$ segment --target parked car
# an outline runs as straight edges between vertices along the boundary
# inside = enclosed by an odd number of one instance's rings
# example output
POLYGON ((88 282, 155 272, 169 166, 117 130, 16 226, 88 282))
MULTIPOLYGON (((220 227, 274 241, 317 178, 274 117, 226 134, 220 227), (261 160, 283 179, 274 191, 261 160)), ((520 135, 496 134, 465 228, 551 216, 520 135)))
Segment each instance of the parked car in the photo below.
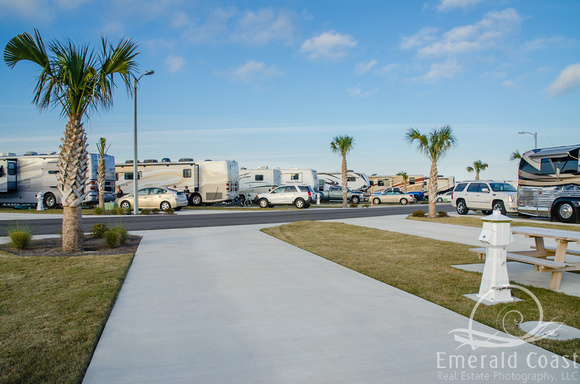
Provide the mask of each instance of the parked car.
POLYGON ((513 213, 517 213, 517 189, 509 183, 492 181, 473 180, 475 181, 466 181, 458 183, 455 187, 452 196, 452 204, 460 215, 465 215, 470 210, 479 210, 486 214, 491 214, 493 210, 498 210, 504 215, 508 212, 513 213))
POLYGON ((414 196, 411 194, 406 194, 398 190, 392 190, 386 189, 380 192, 373 194, 373 204, 390 203, 399 203, 405 205, 409 203, 413 203, 416 201, 414 196))
MULTIPOLYGON (((327 191, 321 191, 317 193, 320 194, 320 200, 323 201, 339 200, 342 201, 343 197, 342 190, 342 186, 330 186, 327 191)), ((360 201, 364 201, 365 197, 363 192, 353 191, 347 188, 347 200, 357 205, 360 201)))
POLYGON ((294 205, 300 209, 309 207, 316 199, 316 194, 310 185, 284 185, 276 188, 268 193, 262 193, 257 195, 258 205, 262 208, 272 207, 276 205, 294 205))
POLYGON ((436 201, 439 202, 451 202, 452 196, 452 192, 454 191, 452 191, 448 192, 442 193, 438 195, 436 201))
MULTIPOLYGON (((186 194, 170 188, 143 188, 138 191, 138 207, 141 209, 160 209, 165 211, 171 208, 175 210, 179 210, 183 207, 188 205, 188 202, 186 194)), ((120 206, 124 209, 131 209, 134 201, 134 193, 129 193, 131 194, 124 195, 117 199, 120 206)))

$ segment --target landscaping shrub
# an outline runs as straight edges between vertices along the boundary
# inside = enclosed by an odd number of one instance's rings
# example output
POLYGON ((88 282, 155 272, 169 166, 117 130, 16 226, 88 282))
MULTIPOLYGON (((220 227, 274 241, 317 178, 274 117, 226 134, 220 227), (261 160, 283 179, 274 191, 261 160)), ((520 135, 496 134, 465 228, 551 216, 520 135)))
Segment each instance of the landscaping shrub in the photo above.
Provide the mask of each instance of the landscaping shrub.
POLYGON ((113 231, 119 233, 120 239, 119 237, 120 243, 120 244, 124 244, 127 240, 129 235, 127 231, 122 227, 120 226, 118 226, 113 228, 109 231, 113 231))
POLYGON ((115 248, 125 243, 128 238, 128 232, 124 228, 120 227, 114 227, 109 230, 105 233, 103 237, 106 245, 110 248, 115 248))
POLYGON ((437 217, 449 217, 448 213, 444 211, 441 211, 437 212, 437 217))
POLYGON ((413 218, 414 217, 424 217, 426 215, 425 211, 421 210, 417 210, 412 213, 413 218))
POLYGON ((32 235, 29 229, 30 228, 17 226, 9 231, 8 234, 11 240, 11 245, 15 248, 20 250, 29 248, 32 241, 32 235))
POLYGON ((152 212, 150 210, 146 209, 142 209, 140 213, 140 214, 144 215, 148 215, 152 212))
POLYGON ((98 207, 98 206, 94 208, 94 214, 96 215, 100 215, 104 214, 104 210, 100 207, 98 207))
POLYGON ((166 214, 174 214, 174 212, 175 212, 173 208, 170 208, 164 211, 166 214))
POLYGON ((155 208, 150 211, 154 214, 160 213, 158 212, 161 211, 157 208, 155 208))
POLYGON ((95 224, 92 228, 92 233, 93 237, 98 239, 103 238, 104 234, 108 231, 108 229, 105 223, 98 223, 100 224, 95 224))
POLYGON ((353 208, 357 208, 358 206, 358 204, 352 203, 351 204, 350 202, 349 207, 353 208))

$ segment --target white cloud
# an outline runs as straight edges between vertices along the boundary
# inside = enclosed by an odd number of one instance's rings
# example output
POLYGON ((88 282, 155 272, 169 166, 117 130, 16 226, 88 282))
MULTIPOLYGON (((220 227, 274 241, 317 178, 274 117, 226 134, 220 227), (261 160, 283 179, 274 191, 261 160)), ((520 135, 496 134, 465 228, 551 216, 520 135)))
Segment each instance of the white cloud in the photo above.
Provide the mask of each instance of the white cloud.
POLYGON ((175 73, 181 70, 183 66, 184 66, 186 62, 184 58, 181 56, 170 56, 166 58, 165 63, 166 67, 167 67, 169 72, 171 73, 175 73))
POLYGON ((517 88, 518 86, 514 81, 510 80, 504 80, 501 85, 504 87, 509 88, 517 88))
POLYGON ((470 6, 476 5, 476 4, 481 2, 483 0, 440 0, 440 3, 437 8, 440 11, 447 11, 451 9, 458 8, 466 8, 470 6))
POLYGON ((347 50, 356 46, 358 42, 351 36, 338 33, 334 31, 328 31, 305 41, 302 45, 301 52, 308 54, 308 58, 315 60, 320 59, 337 60, 346 56, 347 50))
POLYGON ((378 91, 378 89, 373 89, 366 91, 362 91, 359 84, 356 87, 348 88, 347 91, 350 95, 357 97, 369 97, 375 95, 378 91))
POLYGON ((12 17, 16 16, 24 19, 31 20, 43 23, 48 23, 54 20, 58 12, 77 8, 90 0, 59 0, 55 1, 39 0, 20 0, 16 1, 12 0, 0 0, 0 18, 7 17, 12 17))
POLYGON ((370 71, 377 63, 378 65, 378 61, 374 59, 366 61, 365 61, 358 63, 355 67, 355 73, 360 74, 366 73, 370 71))
POLYGON ((250 61, 237 68, 232 70, 229 74, 236 80, 240 81, 249 82, 263 79, 274 76, 279 76, 284 74, 284 72, 279 70, 275 65, 268 66, 262 62, 250 61))
POLYGON ((556 80, 549 86, 548 91, 548 97, 554 97, 563 95, 571 92, 580 87, 580 63, 576 63, 568 66, 563 70, 561 72, 556 80))
POLYGON ((445 55, 454 55, 475 52, 503 45, 505 38, 519 28, 523 19, 514 9, 507 9, 502 11, 495 11, 487 13, 482 20, 474 24, 456 27, 442 34, 441 36, 437 36, 437 30, 433 28, 424 28, 416 34, 412 36, 403 38, 400 46, 404 49, 411 49, 418 48, 418 55, 421 57, 429 57, 445 55))
POLYGON ((271 8, 266 8, 254 12, 250 11, 246 12, 239 21, 234 32, 231 36, 231 41, 259 45, 263 45, 275 41, 290 41, 293 37, 295 28, 294 23, 295 14, 286 10, 276 11, 271 8))
POLYGON ((184 31, 184 36, 186 40, 193 44, 208 43, 215 43, 227 40, 229 32, 228 24, 238 13, 237 9, 233 7, 226 8, 218 7, 210 13, 204 23, 194 23, 184 19, 183 15, 175 17, 179 17, 173 20, 174 24, 184 23, 182 24, 188 26, 184 31))
POLYGON ((440 79, 445 78, 453 78, 456 74, 462 70, 462 66, 453 60, 449 60, 444 63, 435 63, 431 65, 429 72, 419 78, 421 80, 428 82, 434 82, 440 79))

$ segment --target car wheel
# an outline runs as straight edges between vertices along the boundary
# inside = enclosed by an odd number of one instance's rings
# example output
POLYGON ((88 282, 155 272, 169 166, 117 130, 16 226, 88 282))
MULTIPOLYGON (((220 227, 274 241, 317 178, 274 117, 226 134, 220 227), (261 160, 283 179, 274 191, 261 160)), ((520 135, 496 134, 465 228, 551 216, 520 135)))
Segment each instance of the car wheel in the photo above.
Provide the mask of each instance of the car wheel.
POLYGON ((373 201, 374 204, 379 205, 381 202, 382 201, 378 198, 374 198, 373 201))
POLYGON ((505 215, 506 213, 505 207, 503 202, 501 201, 495 201, 492 207, 494 211, 497 210, 499 210, 502 215, 505 215))
POLYGON ((443 203, 443 199, 440 197, 438 197, 436 201, 441 203, 442 201, 443 203))
POLYGON ((297 207, 295 208, 301 209, 305 207, 305 203, 304 199, 300 198, 299 198, 295 200, 294 205, 297 207))
POLYGON ((466 215, 469 211, 469 210, 464 200, 458 200, 457 203, 456 209, 458 214, 462 215, 466 215))
POLYGON ((43 203, 45 208, 48 209, 52 209, 56 208, 57 204, 57 201, 55 196, 51 193, 46 193, 44 196, 43 203))
POLYGON ((352 196, 351 201, 354 204, 358 204, 360 202, 360 198, 357 196, 352 196))
POLYGON ((171 209, 171 204, 169 202, 165 201, 163 201, 160 205, 160 209, 163 211, 167 211, 167 210, 171 209))
POLYGON ((261 209, 262 208, 268 208, 269 206, 268 200, 265 198, 261 198, 258 203, 261 209))
POLYGON ((555 212, 556 219, 561 222, 568 223, 574 223, 576 218, 576 212, 575 208, 572 203, 568 202, 563 202, 558 204, 555 212))
POLYGON ((409 201, 405 198, 403 198, 400 200, 400 204, 402 205, 406 205, 408 202, 409 201))
POLYGON ((131 205, 129 201, 125 200, 121 202, 120 207, 124 210, 126 210, 131 209, 131 205))

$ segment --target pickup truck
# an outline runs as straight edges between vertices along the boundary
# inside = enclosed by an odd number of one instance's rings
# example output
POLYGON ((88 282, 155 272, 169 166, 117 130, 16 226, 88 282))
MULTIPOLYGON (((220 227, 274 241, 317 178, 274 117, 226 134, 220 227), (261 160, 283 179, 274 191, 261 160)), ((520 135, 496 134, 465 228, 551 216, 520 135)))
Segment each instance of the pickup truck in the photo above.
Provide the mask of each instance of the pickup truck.
MULTIPOLYGON (((330 186, 327 191, 319 191, 320 199, 322 201, 326 201, 337 200, 342 201, 343 197, 342 190, 342 186, 330 186)), ((360 201, 365 201, 364 192, 357 192, 347 189, 347 200, 357 205, 360 201)))

